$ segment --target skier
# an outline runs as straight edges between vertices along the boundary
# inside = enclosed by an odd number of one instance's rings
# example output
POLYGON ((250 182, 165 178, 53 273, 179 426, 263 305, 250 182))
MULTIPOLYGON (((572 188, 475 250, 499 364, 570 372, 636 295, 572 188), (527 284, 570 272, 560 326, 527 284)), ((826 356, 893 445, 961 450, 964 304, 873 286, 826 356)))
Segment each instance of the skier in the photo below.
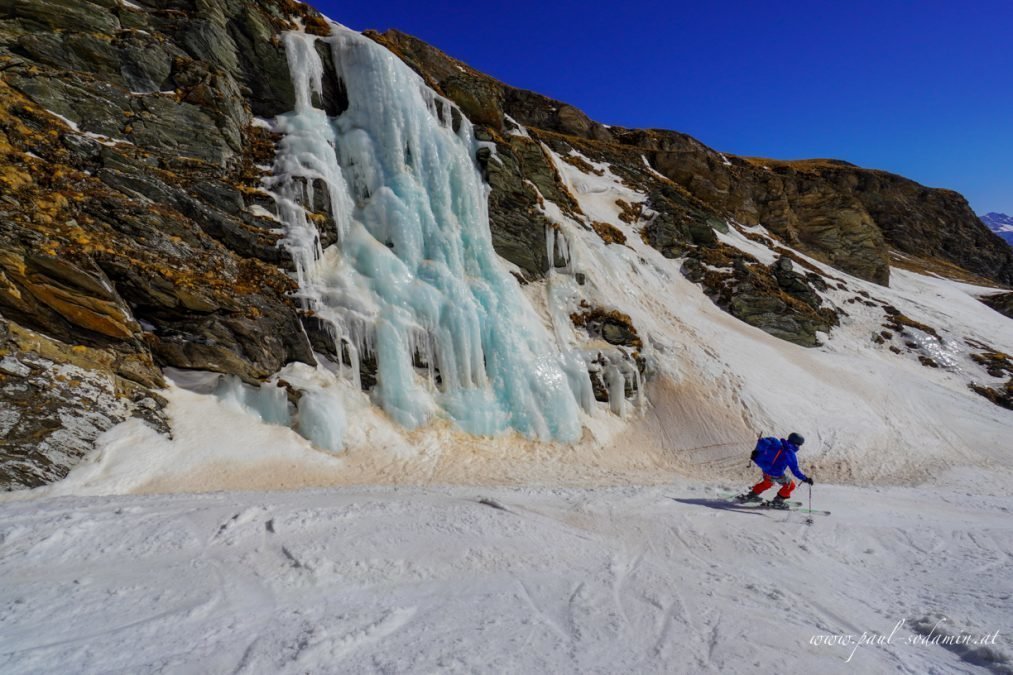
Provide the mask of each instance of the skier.
POLYGON ((768 504, 773 508, 788 509, 787 501, 795 488, 795 484, 786 474, 786 469, 790 468, 792 472, 801 482, 813 485, 813 480, 807 476, 799 469, 796 455, 805 438, 793 431, 786 440, 773 437, 759 438, 750 458, 763 472, 763 479, 747 492, 737 496, 736 501, 743 503, 762 501, 761 494, 773 486, 775 482, 781 485, 776 497, 768 504))

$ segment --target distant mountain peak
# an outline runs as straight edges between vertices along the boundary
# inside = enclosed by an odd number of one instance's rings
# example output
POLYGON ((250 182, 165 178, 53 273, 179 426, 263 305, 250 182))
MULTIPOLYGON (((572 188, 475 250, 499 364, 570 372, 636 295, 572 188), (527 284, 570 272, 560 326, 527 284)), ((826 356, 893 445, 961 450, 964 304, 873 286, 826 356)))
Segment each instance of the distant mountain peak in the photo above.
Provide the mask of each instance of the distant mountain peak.
POLYGON ((1013 247, 1013 217, 1002 213, 994 212, 990 212, 979 217, 990 229, 1001 237, 1009 244, 1013 247))
POLYGON ((979 217, 985 222, 996 221, 1003 223, 1013 223, 1013 216, 1010 216, 1003 213, 995 212, 990 212, 979 217))

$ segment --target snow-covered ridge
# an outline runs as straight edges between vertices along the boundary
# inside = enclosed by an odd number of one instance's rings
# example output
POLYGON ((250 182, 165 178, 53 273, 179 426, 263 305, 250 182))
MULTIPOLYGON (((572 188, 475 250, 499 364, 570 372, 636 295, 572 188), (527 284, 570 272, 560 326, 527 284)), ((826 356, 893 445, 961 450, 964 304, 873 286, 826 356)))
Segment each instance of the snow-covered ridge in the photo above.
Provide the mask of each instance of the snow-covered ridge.
POLYGON ((993 231, 1013 246, 1013 217, 1002 213, 991 212, 978 217, 993 231))
POLYGON ((979 217, 996 232, 1006 232, 1013 231, 1013 217, 1002 213, 992 212, 979 217))

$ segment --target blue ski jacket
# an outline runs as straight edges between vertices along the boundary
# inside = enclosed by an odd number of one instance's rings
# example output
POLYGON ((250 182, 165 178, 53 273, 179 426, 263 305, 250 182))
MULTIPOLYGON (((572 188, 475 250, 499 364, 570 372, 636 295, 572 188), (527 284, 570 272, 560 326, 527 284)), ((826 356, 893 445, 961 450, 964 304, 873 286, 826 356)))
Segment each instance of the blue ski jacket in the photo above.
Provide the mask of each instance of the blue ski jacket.
POLYGON ((788 467, 798 479, 805 481, 808 477, 799 469, 796 454, 799 448, 785 440, 772 437, 758 439, 753 460, 765 474, 775 478, 783 476, 788 467))

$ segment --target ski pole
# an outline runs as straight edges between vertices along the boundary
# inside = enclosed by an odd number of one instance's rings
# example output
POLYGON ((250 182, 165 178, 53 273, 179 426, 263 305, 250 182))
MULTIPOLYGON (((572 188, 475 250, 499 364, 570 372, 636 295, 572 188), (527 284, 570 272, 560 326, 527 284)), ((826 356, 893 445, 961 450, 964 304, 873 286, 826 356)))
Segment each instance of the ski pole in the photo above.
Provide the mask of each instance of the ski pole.
POLYGON ((808 490, 809 498, 809 512, 806 519, 806 524, 810 525, 814 524, 813 514, 812 507, 812 484, 809 484, 809 492, 808 490))

